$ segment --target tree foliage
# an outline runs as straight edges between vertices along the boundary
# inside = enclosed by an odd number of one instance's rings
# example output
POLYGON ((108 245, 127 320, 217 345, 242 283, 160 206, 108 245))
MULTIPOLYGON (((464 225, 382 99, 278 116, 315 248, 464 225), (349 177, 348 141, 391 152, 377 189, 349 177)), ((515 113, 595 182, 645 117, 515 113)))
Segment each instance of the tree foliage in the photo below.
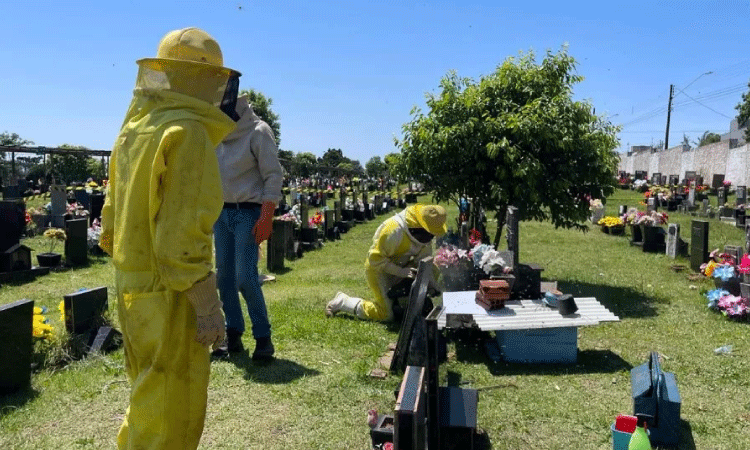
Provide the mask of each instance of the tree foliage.
POLYGON ((382 176, 386 174, 388 169, 386 163, 382 161, 379 156, 373 156, 365 165, 366 172, 368 176, 377 178, 382 176))
POLYGON ((50 160, 49 165, 50 169, 49 173, 55 180, 55 182, 68 184, 72 182, 82 182, 88 179, 91 175, 89 171, 89 160, 93 160, 86 153, 87 148, 83 146, 78 146, 67 144, 63 144, 58 148, 76 150, 81 150, 74 154, 56 154, 50 155, 50 160))
POLYGON ((280 145, 280 129, 279 116, 271 108, 273 101, 270 97, 267 97, 262 93, 253 89, 247 89, 239 91, 239 96, 248 95, 248 100, 256 115, 262 120, 268 124, 273 131, 277 146, 280 145))
MULTIPOLYGON (((0 134, 0 146, 22 146, 33 145, 35 142, 21 138, 17 133, 10 133, 6 131, 0 134)), ((0 158, 5 158, 5 153, 3 150, 0 154, 0 158)))
POLYGON ((696 143, 697 147, 699 147, 710 144, 720 142, 722 137, 717 133, 713 133, 707 130, 701 136, 696 143))
POLYGON ((747 129, 745 131, 745 140, 750 143, 750 81, 748 84, 749 91, 742 95, 742 101, 734 107, 738 111, 737 120, 739 126, 747 125, 747 129))
MULTIPOLYGON (((441 93, 427 95, 427 115, 416 108, 412 110, 412 120, 403 126, 403 138, 395 143, 402 151, 396 168, 402 177, 422 182, 426 189, 434 192, 437 201, 449 200, 457 202, 462 195, 472 198, 475 205, 495 214, 501 232, 508 205, 517 207, 523 220, 549 220, 557 227, 588 229, 583 223, 589 215, 589 197, 602 198, 614 192, 618 160, 616 152, 618 128, 606 119, 595 115, 592 105, 586 101, 574 101, 572 86, 584 79, 574 73, 576 63, 564 47, 556 54, 549 52, 539 65, 531 52, 506 59, 494 72, 475 81, 450 72, 440 82, 441 93)), ((499 241, 499 231, 494 242, 499 241)))
POLYGON ((329 167, 339 167, 339 164, 344 163, 350 162, 349 158, 345 158, 341 149, 330 148, 325 151, 323 155, 318 161, 321 165, 329 167))

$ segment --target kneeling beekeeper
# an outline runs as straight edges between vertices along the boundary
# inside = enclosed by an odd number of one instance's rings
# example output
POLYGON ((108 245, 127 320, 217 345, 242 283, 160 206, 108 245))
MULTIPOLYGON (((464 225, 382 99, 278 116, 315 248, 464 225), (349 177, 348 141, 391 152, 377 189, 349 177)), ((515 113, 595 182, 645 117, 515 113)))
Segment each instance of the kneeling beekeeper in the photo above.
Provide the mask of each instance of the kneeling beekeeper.
POLYGON ((385 321, 393 321, 393 304, 387 293, 391 288, 406 278, 413 278, 420 260, 432 254, 432 239, 446 234, 446 211, 442 206, 417 204, 408 207, 382 223, 375 232, 372 245, 365 261, 365 271, 368 284, 373 294, 373 300, 369 301, 352 297, 340 292, 326 305, 326 315, 330 317, 339 312, 345 312, 353 314, 362 319, 385 321))
POLYGON ((160 42, 156 58, 141 59, 133 98, 112 152, 109 173, 110 184, 102 214, 102 248, 113 257, 119 317, 124 339, 126 370, 131 386, 130 403, 117 438, 118 449, 197 449, 204 426, 210 366, 209 348, 223 340, 225 327, 212 266, 212 231, 223 205, 221 182, 215 148, 236 126, 229 115, 235 112, 239 72, 223 67, 223 57, 218 43, 204 31, 193 27, 169 32, 160 42))

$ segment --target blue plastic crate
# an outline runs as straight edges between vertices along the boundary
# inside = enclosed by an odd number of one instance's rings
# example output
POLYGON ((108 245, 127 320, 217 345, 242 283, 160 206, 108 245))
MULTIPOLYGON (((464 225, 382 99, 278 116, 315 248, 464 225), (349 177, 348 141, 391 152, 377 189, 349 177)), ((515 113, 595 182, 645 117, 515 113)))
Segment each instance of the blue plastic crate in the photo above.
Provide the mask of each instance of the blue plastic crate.
POLYGON ((502 330, 496 331, 496 339, 504 361, 520 363, 575 363, 577 359, 577 327, 559 327, 557 328, 548 328, 524 330, 502 330))

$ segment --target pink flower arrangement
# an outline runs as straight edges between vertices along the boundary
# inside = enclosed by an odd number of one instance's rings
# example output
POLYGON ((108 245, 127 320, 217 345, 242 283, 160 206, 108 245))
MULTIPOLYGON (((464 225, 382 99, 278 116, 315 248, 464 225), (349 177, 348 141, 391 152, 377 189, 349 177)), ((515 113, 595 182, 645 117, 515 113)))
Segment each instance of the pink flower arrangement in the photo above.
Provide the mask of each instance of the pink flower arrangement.
POLYGON ((438 267, 446 268, 455 267, 461 265, 466 265, 471 262, 470 256, 468 251, 461 249, 449 244, 440 247, 436 252, 433 261, 438 267))

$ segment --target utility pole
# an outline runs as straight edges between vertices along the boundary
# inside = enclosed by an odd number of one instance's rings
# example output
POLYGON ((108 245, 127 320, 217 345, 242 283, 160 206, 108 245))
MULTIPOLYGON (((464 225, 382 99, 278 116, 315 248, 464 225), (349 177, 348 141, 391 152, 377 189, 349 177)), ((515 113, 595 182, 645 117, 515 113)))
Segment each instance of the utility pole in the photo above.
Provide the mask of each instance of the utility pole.
POLYGON ((673 96, 674 85, 670 84, 670 91, 668 104, 667 119, 666 129, 665 144, 664 150, 668 150, 669 132, 670 121, 671 111, 671 107, 673 96))

